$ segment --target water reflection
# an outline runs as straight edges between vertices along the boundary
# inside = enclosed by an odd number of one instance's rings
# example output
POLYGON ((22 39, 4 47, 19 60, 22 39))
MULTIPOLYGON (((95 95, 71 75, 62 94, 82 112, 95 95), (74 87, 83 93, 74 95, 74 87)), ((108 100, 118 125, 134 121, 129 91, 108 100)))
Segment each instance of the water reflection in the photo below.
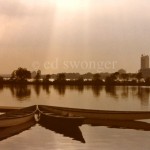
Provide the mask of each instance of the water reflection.
POLYGON ((82 85, 77 85, 79 86, 75 86, 75 87, 79 92, 83 93, 84 89, 84 86, 82 85))
POLYGON ((37 84, 33 86, 35 92, 37 96, 39 96, 41 91, 41 85, 37 84))
POLYGON ((149 104, 150 88, 144 88, 138 87, 137 97, 138 95, 138 97, 141 101, 141 105, 144 106, 148 106, 149 104))
POLYGON ((122 89, 121 97, 123 98, 127 98, 129 95, 129 87, 127 86, 123 86, 122 89))
POLYGON ((117 89, 116 88, 118 87, 114 86, 105 86, 105 88, 106 94, 107 94, 116 99, 118 98, 117 89))
POLYGON ((86 124, 90 124, 92 126, 105 126, 109 128, 128 129, 141 130, 146 131, 150 131, 150 123, 139 121, 124 121, 108 120, 102 120, 90 119, 92 120, 88 120, 88 121, 84 123, 86 124))
POLYGON ((0 92, 3 91, 4 86, 1 84, 0 85, 0 92))
POLYGON ((50 93, 50 86, 48 85, 43 85, 43 90, 47 92, 46 93, 48 96, 50 93))
POLYGON ((82 85, 74 85, 76 86, 72 85, 71 86, 67 86, 68 89, 72 91, 75 90, 76 90, 81 93, 85 92, 84 91, 84 88, 86 88, 82 85))
POLYGON ((103 87, 101 86, 92 86, 92 89, 94 96, 99 97, 100 95, 100 93, 103 89, 103 87))
POLYGON ((72 86, 68 86, 67 85, 68 89, 72 90, 76 90, 81 93, 82 93, 86 90, 92 90, 95 97, 99 97, 100 96, 100 92, 103 90, 103 86, 90 86, 78 85, 74 85, 76 86, 70 85, 72 86))
POLYGON ((49 122, 49 124, 45 122, 41 121, 39 122, 40 126, 41 126, 47 129, 56 132, 54 133, 58 133, 64 135, 65 137, 69 137, 73 139, 74 140, 82 142, 80 143, 85 143, 85 141, 81 131, 79 127, 74 125, 65 125, 65 126, 61 124, 57 125, 59 124, 50 124, 49 122))
POLYGON ((12 96, 13 96, 19 99, 20 100, 24 100, 24 98, 29 98, 31 94, 31 89, 26 85, 11 85, 13 86, 9 86, 9 88, 11 92, 12 96))
POLYGON ((0 128, 0 141, 4 140, 5 139, 21 133, 22 132, 26 130, 28 130, 33 126, 37 123, 36 122, 32 120, 32 121, 27 122, 23 124, 18 125, 5 128, 0 128))
POLYGON ((120 99, 118 98, 123 99, 128 98, 130 97, 135 98, 135 97, 141 101, 141 105, 143 106, 147 106, 149 105, 150 89, 149 87, 138 87, 132 86, 134 87, 124 86, 117 87, 115 86, 106 86, 105 89, 107 95, 109 95, 115 99, 120 99))
MULTIPOLYGON (((86 92, 92 91, 94 97, 91 96, 91 99, 95 97, 100 97, 104 95, 105 93, 105 97, 104 98, 109 96, 111 99, 112 100, 123 100, 128 99, 132 100, 133 99, 140 100, 142 106, 147 106, 149 105, 150 91, 150 87, 134 86, 87 86, 79 85, 74 86, 74 85, 69 86, 61 85, 53 85, 55 86, 49 85, 40 85, 36 84, 38 85, 0 85, 0 93, 1 93, 7 89, 9 89, 11 92, 12 97, 14 97, 21 101, 23 100, 27 100, 30 97, 32 97, 32 93, 34 93, 38 96, 44 95, 42 94, 45 93, 48 95, 51 93, 51 89, 54 93, 56 90, 56 92, 55 96, 57 94, 64 97, 67 91, 70 95, 72 91, 77 91, 79 92, 84 96, 86 92)), ((3 97, 0 99, 4 99, 3 97)))
POLYGON ((64 95, 65 95, 66 90, 66 86, 64 85, 55 85, 53 86, 54 88, 58 93, 58 94, 63 96, 64 95))

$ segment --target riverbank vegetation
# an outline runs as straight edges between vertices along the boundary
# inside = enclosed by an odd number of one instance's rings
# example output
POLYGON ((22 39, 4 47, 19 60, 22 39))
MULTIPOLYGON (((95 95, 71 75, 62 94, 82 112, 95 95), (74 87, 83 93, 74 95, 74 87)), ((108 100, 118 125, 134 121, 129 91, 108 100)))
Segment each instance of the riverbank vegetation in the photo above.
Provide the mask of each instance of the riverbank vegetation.
POLYGON ((67 77, 69 75, 66 73, 61 73, 54 75, 52 74, 51 76, 50 74, 42 75, 40 70, 36 71, 37 72, 32 73, 28 70, 25 68, 21 68, 21 67, 16 70, 14 70, 9 78, 0 77, 0 84, 37 84, 56 85, 92 85, 99 86, 104 85, 108 86, 119 85, 127 85, 146 86, 150 86, 150 78, 145 79, 143 78, 141 73, 137 73, 133 74, 129 73, 123 73, 117 72, 110 74, 105 74, 105 76, 104 76, 100 73, 94 73, 96 74, 89 73, 85 75, 75 74, 72 73, 72 77, 71 78, 67 77))

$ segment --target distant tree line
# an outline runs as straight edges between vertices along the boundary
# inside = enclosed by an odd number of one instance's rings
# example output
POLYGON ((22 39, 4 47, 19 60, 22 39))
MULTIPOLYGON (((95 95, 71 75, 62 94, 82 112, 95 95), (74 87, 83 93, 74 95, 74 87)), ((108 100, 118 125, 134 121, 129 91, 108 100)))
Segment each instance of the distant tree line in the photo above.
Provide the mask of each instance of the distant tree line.
POLYGON ((55 75, 54 74, 50 75, 51 74, 42 75, 40 70, 36 71, 33 78, 31 72, 25 68, 23 68, 19 67, 19 68, 13 71, 10 78, 9 79, 5 79, 2 77, 0 77, 0 84, 5 84, 3 83, 10 84, 38 84, 57 85, 108 85, 106 86, 113 85, 150 85, 150 78, 145 79, 143 78, 141 73, 134 73, 136 74, 116 72, 111 74, 106 74, 106 72, 104 77, 104 73, 94 73, 96 74, 89 73, 81 75, 78 73, 59 73, 55 75), (71 79, 67 76, 72 76, 71 79), (73 75, 75 76, 73 79, 73 75), (52 78, 53 80, 53 81, 51 80, 52 78))

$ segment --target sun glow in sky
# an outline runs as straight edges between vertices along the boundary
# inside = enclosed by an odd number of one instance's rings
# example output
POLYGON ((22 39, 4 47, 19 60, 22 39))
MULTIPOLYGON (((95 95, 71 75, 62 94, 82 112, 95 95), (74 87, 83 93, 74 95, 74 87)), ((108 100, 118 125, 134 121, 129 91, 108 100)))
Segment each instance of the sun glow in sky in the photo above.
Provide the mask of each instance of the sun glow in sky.
POLYGON ((88 2, 85 2, 85 0, 55 0, 55 2, 54 2, 57 6, 58 8, 63 9, 68 9, 72 10, 75 9, 73 10, 77 9, 79 9, 77 8, 84 4, 88 2))
POLYGON ((150 1, 144 0, 68 0, 12 0, 14 1, 6 0, 0 0, 0 73, 10 73, 19 66, 28 68, 30 70, 34 70, 33 64, 38 62, 39 68, 44 73, 67 72, 79 72, 83 73, 88 72, 94 72, 98 71, 94 67, 92 68, 85 66, 94 61, 95 64, 100 63, 112 62, 116 61, 117 65, 113 68, 104 68, 99 71, 106 72, 114 72, 121 68, 125 69, 129 72, 137 72, 140 66, 140 55, 143 53, 149 55, 150 41, 150 32, 149 28, 150 24, 150 1), (63 66, 62 64, 69 61, 80 65, 75 67, 69 66, 63 66), (57 67, 53 64, 57 62, 57 67), (49 66, 46 70, 45 66, 49 66))

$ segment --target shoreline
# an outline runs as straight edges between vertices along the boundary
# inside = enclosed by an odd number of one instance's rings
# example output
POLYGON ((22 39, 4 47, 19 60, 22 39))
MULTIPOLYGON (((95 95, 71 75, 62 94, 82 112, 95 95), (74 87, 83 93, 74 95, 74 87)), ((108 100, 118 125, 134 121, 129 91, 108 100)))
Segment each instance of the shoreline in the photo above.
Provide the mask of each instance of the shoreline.
POLYGON ((110 83, 106 83, 106 82, 99 80, 101 81, 46 81, 48 82, 40 81, 31 81, 33 82, 25 81, 6 81, 0 82, 0 86, 3 85, 44 85, 51 86, 49 85, 64 86, 89 86, 87 85, 92 86, 150 86, 150 83, 142 82, 135 82, 131 81, 119 82, 115 81, 110 83))

